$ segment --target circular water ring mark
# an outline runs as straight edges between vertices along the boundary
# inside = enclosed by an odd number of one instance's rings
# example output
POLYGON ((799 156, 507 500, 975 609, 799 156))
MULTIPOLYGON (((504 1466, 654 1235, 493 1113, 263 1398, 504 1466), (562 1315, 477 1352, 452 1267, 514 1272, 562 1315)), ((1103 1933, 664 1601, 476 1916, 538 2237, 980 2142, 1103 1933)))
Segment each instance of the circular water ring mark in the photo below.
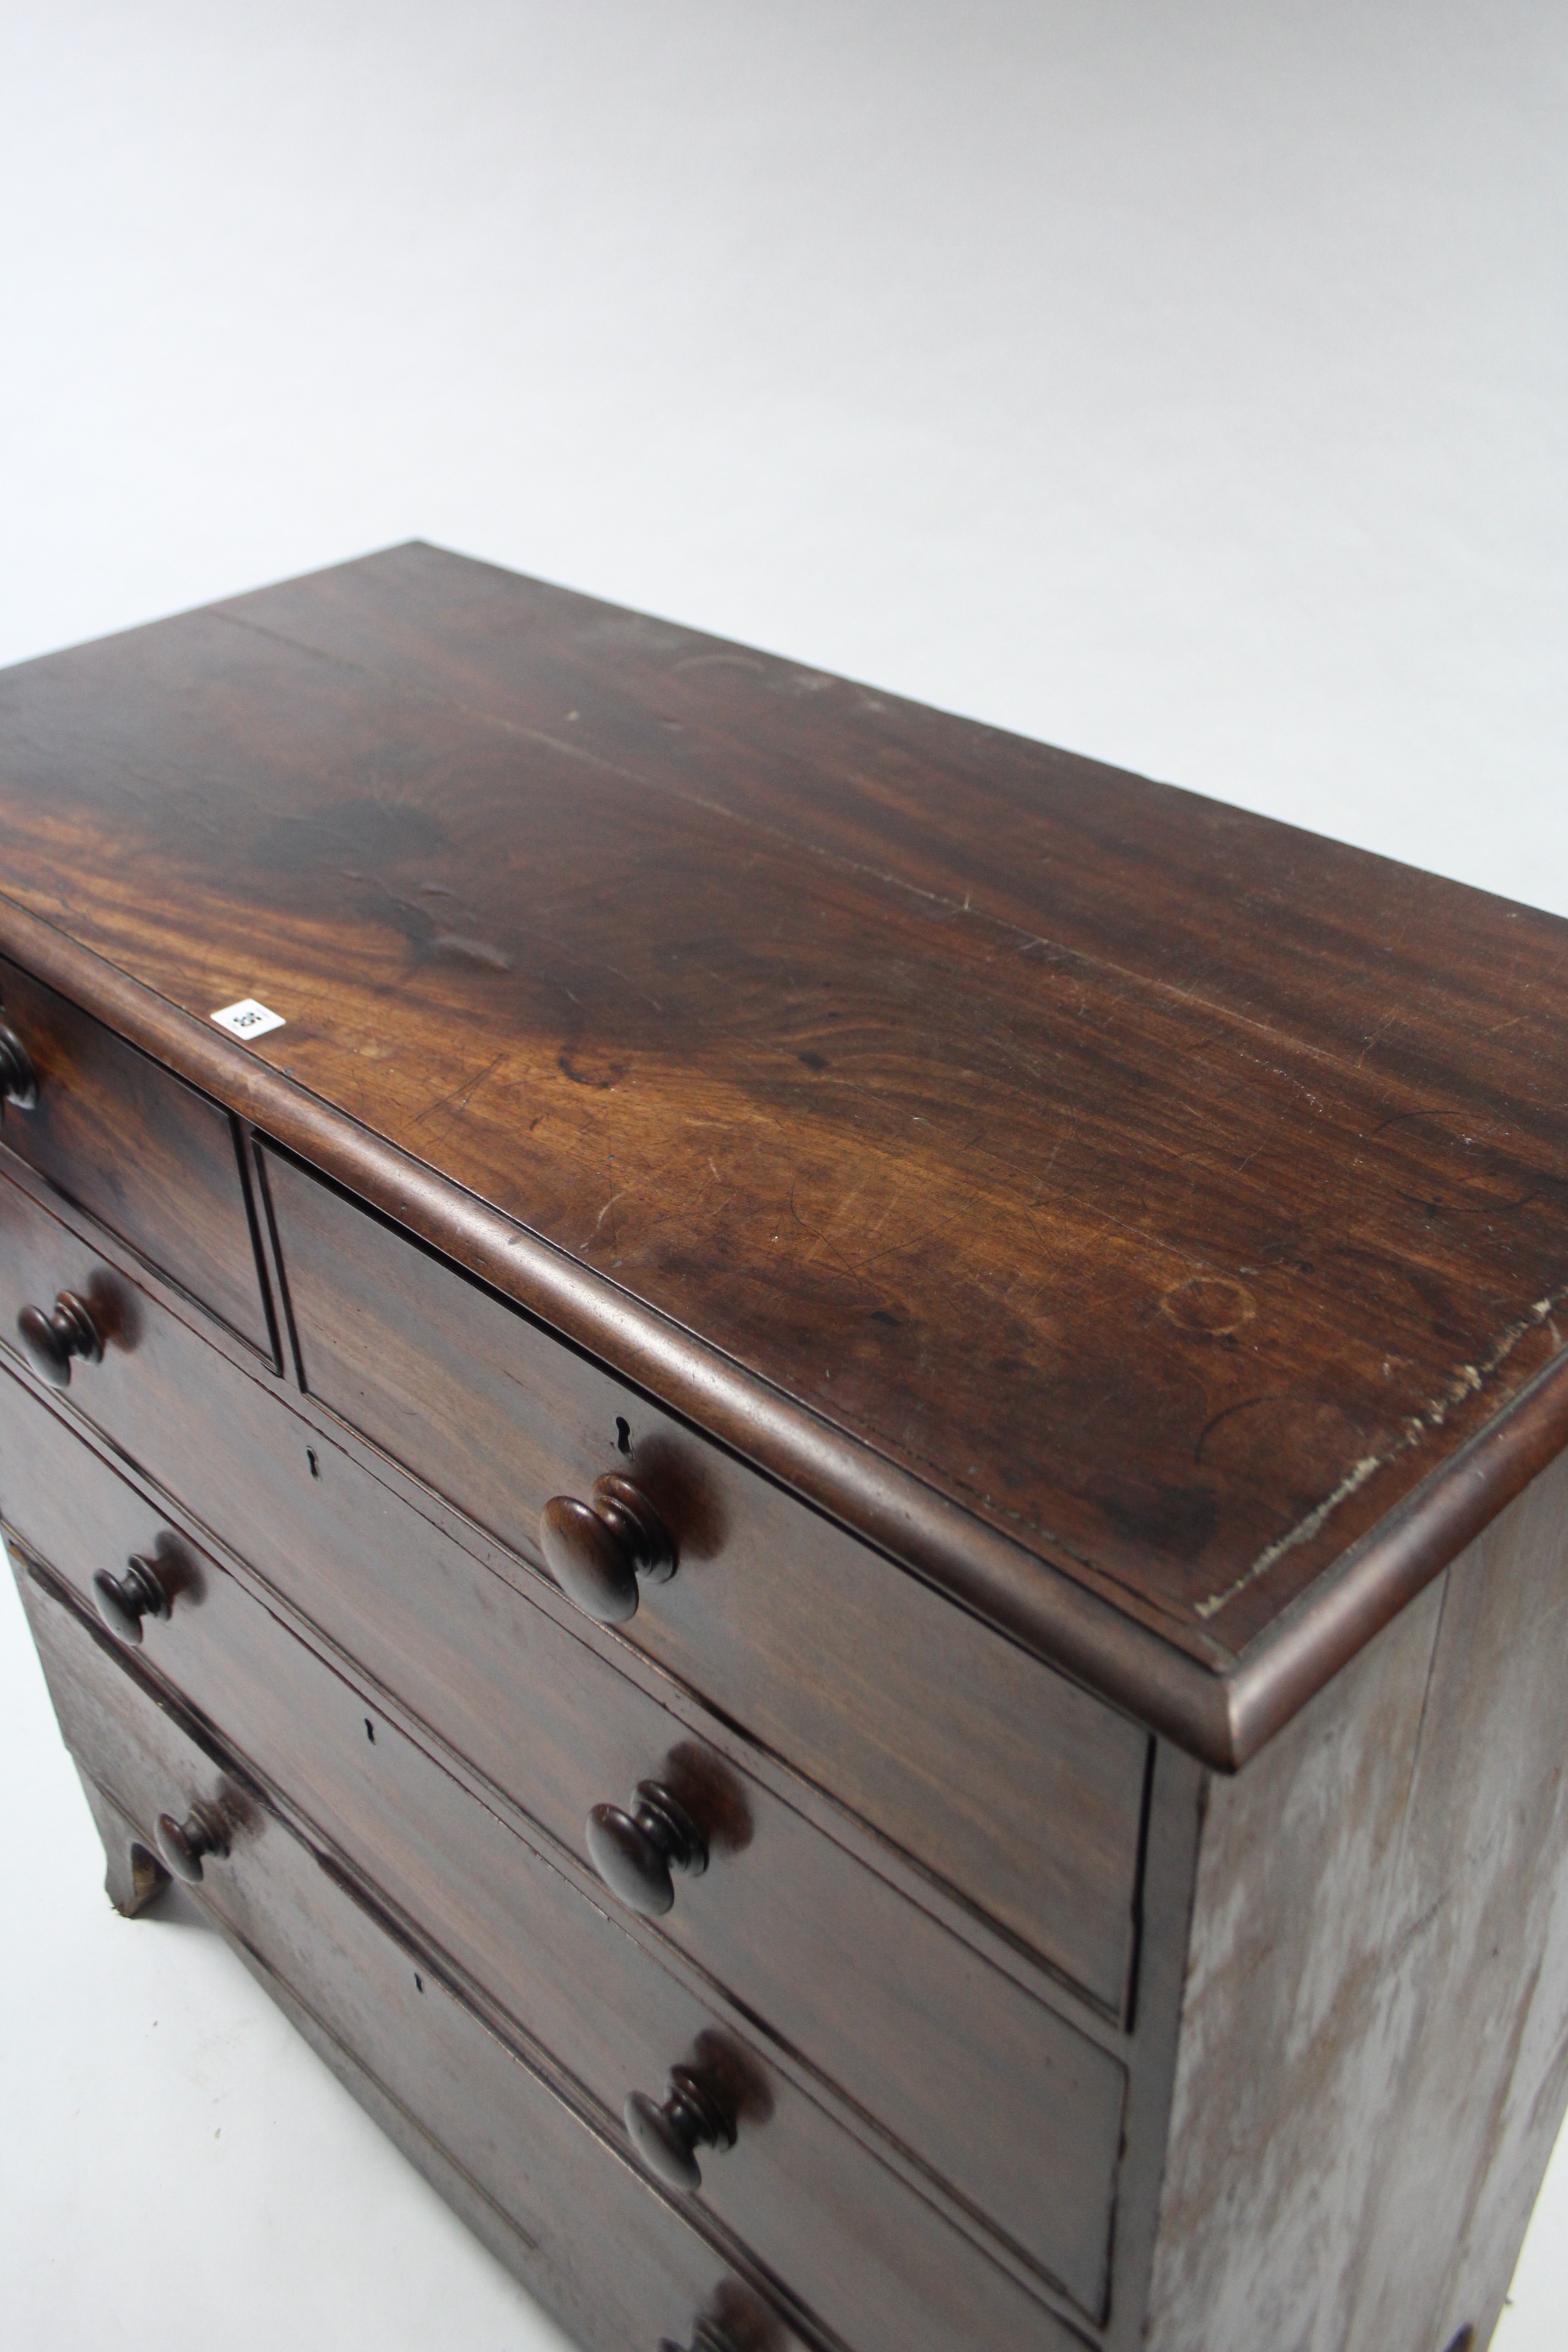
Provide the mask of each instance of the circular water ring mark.
POLYGON ((1195 1275, 1183 1280, 1161 1296, 1160 1310, 1182 1330, 1217 1338, 1233 1333, 1253 1319, 1257 1311, 1250 1293, 1240 1282, 1216 1276, 1195 1275))

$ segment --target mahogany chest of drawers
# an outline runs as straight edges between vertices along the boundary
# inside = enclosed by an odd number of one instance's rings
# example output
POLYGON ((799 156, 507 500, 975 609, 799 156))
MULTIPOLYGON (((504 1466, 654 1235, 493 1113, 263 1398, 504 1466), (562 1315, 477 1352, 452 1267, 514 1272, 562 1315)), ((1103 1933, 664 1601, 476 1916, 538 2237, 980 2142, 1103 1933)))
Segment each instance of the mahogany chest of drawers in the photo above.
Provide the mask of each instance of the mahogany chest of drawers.
POLYGON ((1562 1766, 1568 1642, 1568 925, 1195 798, 424 547, 407 547, 0 677, 0 1503, 11 1559, 124 1912, 179 1874, 332 2066, 584 2347, 732 2352, 1443 2352, 1488 2341, 1568 2095, 1568 1820, 1562 1766))

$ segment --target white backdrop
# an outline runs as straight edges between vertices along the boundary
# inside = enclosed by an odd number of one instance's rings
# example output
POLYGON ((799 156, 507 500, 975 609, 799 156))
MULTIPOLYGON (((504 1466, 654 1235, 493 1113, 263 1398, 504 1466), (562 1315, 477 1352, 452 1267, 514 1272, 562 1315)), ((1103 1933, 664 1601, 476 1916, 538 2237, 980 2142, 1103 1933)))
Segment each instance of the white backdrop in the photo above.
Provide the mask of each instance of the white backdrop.
MULTIPOLYGON (((1568 498, 1568 19, 1538 5, 1031 5, 720 6, 708 0, 221 5, 9 0, 0 9, 0 660, 13 660, 416 534, 1042 736, 1568 914, 1564 559, 1568 498)), ((183 1917, 124 1926, 98 1894, 96 1848, 7 1585, 0 1596, 0 1768, 10 1801, 0 1940, 0 2299, 15 2352, 262 2347, 538 2347, 560 2341, 360 2117, 212 1937, 183 1917)), ((1497 2342, 1504 2352, 1560 2352, 1568 2309, 1568 2158, 1559 2159, 1497 2342)))

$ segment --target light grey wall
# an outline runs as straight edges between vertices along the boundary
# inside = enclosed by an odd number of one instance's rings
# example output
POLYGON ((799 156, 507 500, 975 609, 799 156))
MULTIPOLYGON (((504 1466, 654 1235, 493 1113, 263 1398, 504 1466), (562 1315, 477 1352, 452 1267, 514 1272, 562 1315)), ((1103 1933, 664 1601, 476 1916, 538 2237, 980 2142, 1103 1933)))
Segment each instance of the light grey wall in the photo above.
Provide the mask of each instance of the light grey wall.
MULTIPOLYGON (((1147 5, 718 5, 708 0, 223 5, 11 0, 0 10, 0 659, 10 660, 416 533, 1243 802, 1568 914, 1564 656, 1568 19, 1553 6, 1147 5)), ((531 2344, 513 2295, 330 2091, 204 1937, 120 1927, 99 1909, 86 1815, 49 1739, 16 1612, 2 1641, 4 1769, 22 1775, 0 1931, 0 2269, 17 2347, 206 2344, 218 2310, 229 2347, 531 2344), (148 2242, 177 2221, 193 2288, 148 2242)), ((1499 2341, 1505 2352, 1557 2352, 1568 2307, 1568 2162, 1499 2341)))
POLYGON ((10 658, 414 533, 744 637, 1568 910, 1568 796, 1563 795, 1568 44, 1561 8, 1525 5, 476 5, 476 0, 249 6, 11 2, 0 14, 0 656, 10 658))

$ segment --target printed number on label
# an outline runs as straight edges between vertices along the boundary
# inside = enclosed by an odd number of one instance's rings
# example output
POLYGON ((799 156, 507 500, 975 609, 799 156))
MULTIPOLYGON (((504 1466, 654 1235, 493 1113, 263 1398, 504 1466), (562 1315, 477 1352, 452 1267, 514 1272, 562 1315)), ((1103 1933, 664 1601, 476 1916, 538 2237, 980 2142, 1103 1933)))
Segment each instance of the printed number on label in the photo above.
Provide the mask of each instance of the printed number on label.
POLYGON ((284 1018, 253 998, 246 998, 213 1013, 211 1018, 215 1024, 239 1038, 247 1039, 258 1036, 286 1024, 284 1018))

